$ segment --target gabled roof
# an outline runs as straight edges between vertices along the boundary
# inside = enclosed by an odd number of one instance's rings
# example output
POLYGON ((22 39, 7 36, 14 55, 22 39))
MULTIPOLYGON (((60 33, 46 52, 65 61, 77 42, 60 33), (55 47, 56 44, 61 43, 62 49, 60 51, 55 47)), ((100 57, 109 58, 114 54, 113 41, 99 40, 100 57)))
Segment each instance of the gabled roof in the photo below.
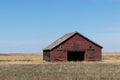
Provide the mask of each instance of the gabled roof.
POLYGON ((98 46, 102 48, 103 47, 99 45, 86 37, 81 34, 77 32, 71 32, 73 33, 68 33, 63 36, 55 41, 43 50, 51 50, 62 43, 70 38, 76 34, 78 34, 89 41, 98 46))

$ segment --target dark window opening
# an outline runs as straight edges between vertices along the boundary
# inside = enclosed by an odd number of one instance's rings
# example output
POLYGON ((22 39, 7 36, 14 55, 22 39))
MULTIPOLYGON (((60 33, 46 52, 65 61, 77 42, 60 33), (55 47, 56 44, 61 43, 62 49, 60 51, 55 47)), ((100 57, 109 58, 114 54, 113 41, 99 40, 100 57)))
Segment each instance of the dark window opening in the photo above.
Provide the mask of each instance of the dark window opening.
POLYGON ((59 50, 63 50, 64 48, 62 45, 58 46, 57 50, 58 49, 59 50))
POLYGON ((68 61, 83 61, 85 56, 85 52, 83 51, 79 52, 68 52, 68 56, 67 54, 68 58, 68 61))
POLYGON ((89 49, 94 49, 94 46, 89 46, 89 49))

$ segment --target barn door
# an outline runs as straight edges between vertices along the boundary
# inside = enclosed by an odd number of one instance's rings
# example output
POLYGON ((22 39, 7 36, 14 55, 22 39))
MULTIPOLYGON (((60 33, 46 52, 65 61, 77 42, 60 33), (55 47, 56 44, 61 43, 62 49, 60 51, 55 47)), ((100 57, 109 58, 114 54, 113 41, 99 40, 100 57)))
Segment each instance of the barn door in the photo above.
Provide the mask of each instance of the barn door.
POLYGON ((70 53, 69 51, 67 55, 68 61, 83 61, 85 56, 85 52, 83 51, 75 52, 77 51, 70 51, 70 53))

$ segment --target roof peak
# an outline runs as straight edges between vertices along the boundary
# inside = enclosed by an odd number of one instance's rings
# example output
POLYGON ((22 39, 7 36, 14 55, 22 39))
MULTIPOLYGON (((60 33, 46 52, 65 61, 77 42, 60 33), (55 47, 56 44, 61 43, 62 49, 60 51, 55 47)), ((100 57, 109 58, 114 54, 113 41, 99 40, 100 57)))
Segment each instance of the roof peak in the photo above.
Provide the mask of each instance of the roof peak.
POLYGON ((50 50, 61 44, 63 42, 70 38, 76 34, 80 35, 81 36, 91 42, 101 47, 102 49, 102 46, 101 46, 89 39, 83 35, 76 31, 74 32, 68 33, 64 35, 55 41, 54 42, 44 49, 45 50, 50 50))
POLYGON ((80 33, 76 31, 72 32, 68 32, 71 33, 80 33))

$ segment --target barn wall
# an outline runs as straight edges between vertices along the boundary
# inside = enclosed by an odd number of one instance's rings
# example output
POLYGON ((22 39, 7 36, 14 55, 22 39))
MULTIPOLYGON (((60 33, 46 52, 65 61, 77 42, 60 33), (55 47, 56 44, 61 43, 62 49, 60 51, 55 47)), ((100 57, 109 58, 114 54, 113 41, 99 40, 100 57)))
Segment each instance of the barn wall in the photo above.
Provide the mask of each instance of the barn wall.
POLYGON ((66 51, 65 51, 54 49, 51 53, 51 61, 67 61, 67 55, 66 51))
POLYGON ((50 61, 50 51, 48 50, 44 50, 43 53, 43 60, 48 61, 50 61))
POLYGON ((64 47, 63 48, 62 50, 58 50, 57 47, 54 49, 53 50, 51 53, 51 60, 54 61, 67 61, 67 52, 70 51, 85 51, 85 60, 89 61, 90 60, 96 61, 97 59, 97 61, 100 60, 101 60, 101 48, 89 41, 77 34, 71 38, 60 45, 64 47), (94 58, 90 58, 90 54, 93 53, 95 54, 95 57, 94 58), (89 49, 89 46, 94 46, 94 49, 89 49))

